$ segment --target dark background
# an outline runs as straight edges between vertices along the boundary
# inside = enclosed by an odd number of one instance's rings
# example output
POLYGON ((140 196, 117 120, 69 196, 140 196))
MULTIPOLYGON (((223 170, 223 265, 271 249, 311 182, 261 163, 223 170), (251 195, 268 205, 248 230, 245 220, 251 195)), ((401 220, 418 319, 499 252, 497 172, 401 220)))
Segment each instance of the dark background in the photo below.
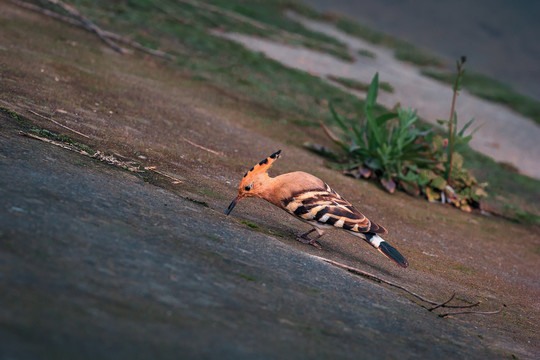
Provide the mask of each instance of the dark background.
POLYGON ((318 0, 304 0, 319 10, 339 12, 357 20, 372 28, 405 40, 451 59, 456 59, 462 55, 467 55, 470 69, 489 75, 511 85, 517 90, 540 100, 540 2, 532 0, 513 1, 509 0, 443 0, 439 1, 421 0, 370 0, 358 1, 336 0, 332 1, 318 0))

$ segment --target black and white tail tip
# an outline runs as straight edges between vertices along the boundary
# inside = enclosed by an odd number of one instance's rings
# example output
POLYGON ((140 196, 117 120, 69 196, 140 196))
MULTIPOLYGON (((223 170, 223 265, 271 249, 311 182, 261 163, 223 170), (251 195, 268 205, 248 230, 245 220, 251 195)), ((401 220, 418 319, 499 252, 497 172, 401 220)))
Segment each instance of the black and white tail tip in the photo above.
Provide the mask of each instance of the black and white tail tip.
POLYGON ((384 255, 388 258, 393 261, 398 265, 404 268, 407 268, 409 264, 407 260, 398 251, 379 236, 375 234, 371 234, 367 233, 366 237, 370 244, 373 246, 384 255))

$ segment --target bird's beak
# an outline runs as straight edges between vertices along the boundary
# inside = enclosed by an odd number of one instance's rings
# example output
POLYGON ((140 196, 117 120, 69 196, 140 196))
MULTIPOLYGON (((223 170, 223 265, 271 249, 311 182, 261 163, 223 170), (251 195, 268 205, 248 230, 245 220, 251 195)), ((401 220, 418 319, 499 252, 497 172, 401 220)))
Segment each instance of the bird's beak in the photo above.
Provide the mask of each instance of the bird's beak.
POLYGON ((238 195, 230 204, 226 210, 225 213, 227 215, 231 214, 230 213, 236 205, 243 197, 244 196, 238 195))

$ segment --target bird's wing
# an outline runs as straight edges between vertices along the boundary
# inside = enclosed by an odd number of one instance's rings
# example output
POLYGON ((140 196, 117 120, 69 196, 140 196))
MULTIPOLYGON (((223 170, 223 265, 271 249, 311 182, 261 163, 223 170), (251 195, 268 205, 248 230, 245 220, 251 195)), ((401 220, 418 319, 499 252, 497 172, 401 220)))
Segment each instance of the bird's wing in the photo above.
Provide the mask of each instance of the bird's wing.
POLYGON ((282 200, 283 207, 290 213, 306 221, 315 221, 321 224, 330 225, 347 230, 355 232, 383 234, 389 233, 385 228, 371 221, 346 200, 325 183, 323 188, 303 190, 294 194, 287 198, 282 200))

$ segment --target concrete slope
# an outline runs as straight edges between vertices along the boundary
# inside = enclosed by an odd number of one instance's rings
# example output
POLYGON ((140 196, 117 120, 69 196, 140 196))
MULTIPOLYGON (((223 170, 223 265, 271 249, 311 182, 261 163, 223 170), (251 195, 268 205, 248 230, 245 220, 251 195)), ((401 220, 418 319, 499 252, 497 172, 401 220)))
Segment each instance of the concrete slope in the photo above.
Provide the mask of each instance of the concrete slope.
POLYGON ((187 200, 149 184, 131 174, 59 148, 17 135, 14 129, 3 126, 0 135, 0 198, 0 304, 0 358, 27 359, 77 358, 82 359, 154 358, 285 359, 325 358, 494 358, 495 354, 485 348, 456 323, 441 319, 395 293, 315 259, 306 253, 296 251, 273 238, 247 229, 221 213, 187 200))

